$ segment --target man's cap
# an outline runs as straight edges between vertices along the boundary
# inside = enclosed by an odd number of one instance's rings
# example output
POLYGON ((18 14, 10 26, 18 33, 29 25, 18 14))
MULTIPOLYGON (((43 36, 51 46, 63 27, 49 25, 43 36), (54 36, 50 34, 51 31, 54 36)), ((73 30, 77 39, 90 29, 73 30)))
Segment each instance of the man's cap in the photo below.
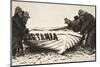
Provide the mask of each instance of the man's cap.
POLYGON ((84 10, 80 9, 78 12, 79 15, 84 15, 86 12, 84 10))
POLYGON ((74 16, 75 21, 76 20, 80 18, 78 16, 74 16))
POLYGON ((26 10, 24 13, 24 17, 30 18, 29 14, 26 10))
POLYGON ((68 18, 64 18, 64 20, 70 20, 68 18))
POLYGON ((18 14, 16 13, 22 12, 22 10, 18 5, 15 9, 15 14, 18 14))

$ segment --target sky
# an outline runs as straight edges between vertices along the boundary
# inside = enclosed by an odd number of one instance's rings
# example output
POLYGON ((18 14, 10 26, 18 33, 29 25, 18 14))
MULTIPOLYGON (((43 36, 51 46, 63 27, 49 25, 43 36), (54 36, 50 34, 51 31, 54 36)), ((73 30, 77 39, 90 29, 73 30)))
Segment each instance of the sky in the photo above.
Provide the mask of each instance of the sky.
POLYGON ((28 11, 31 18, 29 19, 26 26, 28 27, 26 28, 32 29, 38 27, 36 28, 40 27, 44 27, 48 28, 55 27, 62 27, 67 25, 65 24, 64 23, 64 18, 66 17, 70 19, 71 20, 73 20, 73 17, 77 15, 78 15, 78 10, 81 9, 88 12, 89 13, 91 13, 95 18, 95 7, 93 6, 86 6, 72 5, 55 4, 40 3, 30 2, 19 2, 13 1, 12 4, 12 16, 14 15, 15 9, 18 5, 20 7, 23 9, 21 10, 28 11))

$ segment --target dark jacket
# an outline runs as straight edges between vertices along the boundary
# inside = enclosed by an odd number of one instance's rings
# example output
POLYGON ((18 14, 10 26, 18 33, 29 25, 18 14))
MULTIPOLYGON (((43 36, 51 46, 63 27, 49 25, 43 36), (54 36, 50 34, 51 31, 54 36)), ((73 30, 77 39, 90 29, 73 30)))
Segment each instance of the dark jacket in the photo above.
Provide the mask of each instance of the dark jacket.
POLYGON ((70 23, 68 25, 68 29, 73 30, 75 32, 79 32, 80 28, 79 21, 77 20, 72 20, 74 21, 70 21, 70 23))
POLYGON ((23 25, 23 21, 22 18, 17 17, 19 16, 13 16, 12 19, 12 35, 17 36, 19 34, 24 33, 24 29, 26 28, 24 24, 23 25))
POLYGON ((78 32, 79 32, 80 29, 79 20, 74 20, 72 21, 73 25, 72 24, 73 31, 78 32))
POLYGON ((94 17, 92 17, 94 16, 88 13, 83 14, 85 15, 80 16, 80 20, 81 30, 80 31, 82 34, 86 32, 90 32, 92 29, 96 27, 96 22, 94 17))

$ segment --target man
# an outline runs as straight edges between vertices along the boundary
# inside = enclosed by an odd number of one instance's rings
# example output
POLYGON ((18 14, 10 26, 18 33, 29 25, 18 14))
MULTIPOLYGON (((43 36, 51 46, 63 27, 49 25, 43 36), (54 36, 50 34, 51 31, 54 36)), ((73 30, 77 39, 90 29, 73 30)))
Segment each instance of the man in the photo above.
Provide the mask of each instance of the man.
POLYGON ((30 17, 28 12, 26 11, 24 11, 23 18, 24 25, 26 25, 27 22, 30 17))
POLYGON ((67 28, 71 30, 72 30, 72 21, 67 18, 63 19, 65 20, 65 24, 69 25, 68 26, 67 28))
POLYGON ((23 41, 24 39, 25 34, 29 34, 29 31, 27 27, 26 29, 26 26, 27 22, 30 17, 28 12, 26 10, 23 15, 23 21, 24 29, 22 33, 21 32, 21 37, 23 41))
POLYGON ((15 13, 13 17, 12 18, 12 53, 14 57, 18 51, 19 53, 20 48, 21 50, 22 51, 23 51, 22 40, 24 35, 25 29, 26 31, 26 26, 25 26, 27 21, 29 18, 29 14, 23 11, 20 7, 16 7, 15 9, 15 13), (26 20, 26 18, 27 18, 27 19, 26 20))
POLYGON ((80 30, 80 34, 84 34, 87 33, 86 45, 88 48, 89 50, 90 48, 90 54, 93 54, 95 52, 96 46, 96 22, 94 16, 89 13, 84 11, 80 9, 78 12, 80 21, 81 29, 80 30))
POLYGON ((22 19, 23 12, 21 8, 20 7, 16 7, 15 9, 15 13, 13 17, 12 18, 12 54, 15 59, 15 56, 20 49, 23 51, 23 46, 21 44, 20 31, 21 33, 21 24, 19 24, 23 22, 21 21, 22 19))
POLYGON ((74 20, 72 21, 67 18, 64 19, 66 24, 68 24, 68 29, 73 30, 75 32, 79 32, 80 28, 79 21, 79 17, 78 16, 74 16, 74 20))
POLYGON ((79 22, 80 24, 79 19, 79 17, 78 16, 74 16, 74 20, 72 21, 73 25, 73 28, 74 32, 79 32, 80 31, 80 27, 79 22))

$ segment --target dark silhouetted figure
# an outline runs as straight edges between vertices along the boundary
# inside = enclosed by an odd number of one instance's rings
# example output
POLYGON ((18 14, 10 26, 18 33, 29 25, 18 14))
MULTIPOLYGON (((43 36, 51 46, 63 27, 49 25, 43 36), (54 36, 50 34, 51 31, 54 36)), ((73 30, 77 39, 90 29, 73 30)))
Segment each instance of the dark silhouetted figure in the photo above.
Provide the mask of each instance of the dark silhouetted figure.
POLYGON ((93 15, 91 15, 91 14, 80 9, 78 12, 80 21, 81 28, 80 31, 81 34, 87 33, 86 43, 85 47, 86 46, 90 48, 90 54, 93 54, 95 52, 96 46, 96 21, 93 15))
POLYGON ((14 58, 18 51, 19 52, 20 50, 23 51, 22 41, 26 28, 26 26, 25 26, 29 17, 29 16, 28 12, 24 12, 20 7, 16 7, 15 9, 15 13, 13 17, 12 18, 12 56, 13 54, 14 58))
POLYGON ((74 16, 74 20, 72 21, 67 18, 64 19, 66 24, 68 24, 68 29, 73 30, 75 32, 79 32, 80 31, 80 27, 79 23, 80 25, 79 21, 79 17, 78 16, 74 16))

